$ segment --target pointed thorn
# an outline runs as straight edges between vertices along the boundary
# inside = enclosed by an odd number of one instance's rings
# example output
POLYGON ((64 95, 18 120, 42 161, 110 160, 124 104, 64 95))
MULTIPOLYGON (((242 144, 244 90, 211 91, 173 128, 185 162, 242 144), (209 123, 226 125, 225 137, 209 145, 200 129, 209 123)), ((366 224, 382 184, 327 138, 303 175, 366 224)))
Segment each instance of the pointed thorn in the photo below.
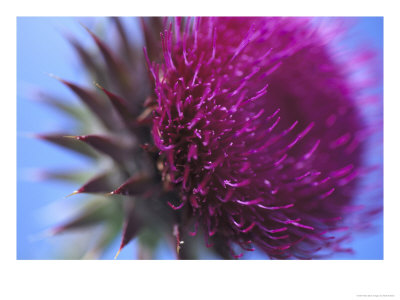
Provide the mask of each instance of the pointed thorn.
POLYGON ((105 90, 100 84, 94 81, 93 80, 93 84, 98 88, 103 91, 105 90))
POLYGON ((81 193, 77 190, 68 195, 63 198, 64 199, 68 198, 72 196, 81 193))
POLYGON ((57 80, 62 82, 63 80, 59 77, 53 74, 54 73, 49 73, 45 72, 46 75, 57 80))
POLYGON ((64 231, 64 227, 62 226, 60 226, 49 230, 49 236, 52 237, 53 237, 60 233, 64 231))
POLYGON ((45 136, 41 134, 32 134, 31 138, 32 137, 38 139, 45 140, 45 136))
POLYGON ((90 33, 90 31, 82 22, 78 21, 78 24, 84 28, 84 29, 90 33))
POLYGON ((114 260, 116 260, 120 253, 122 249, 121 247, 116 254, 114 258, 114 260))

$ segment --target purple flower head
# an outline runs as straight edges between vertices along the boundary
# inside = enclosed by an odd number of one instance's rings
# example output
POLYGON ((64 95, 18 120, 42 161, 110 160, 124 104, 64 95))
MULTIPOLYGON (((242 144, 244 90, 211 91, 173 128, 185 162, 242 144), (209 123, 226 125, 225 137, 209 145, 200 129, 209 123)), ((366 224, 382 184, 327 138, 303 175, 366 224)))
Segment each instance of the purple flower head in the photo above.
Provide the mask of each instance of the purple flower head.
MULTIPOLYGON (((372 216, 381 211, 381 197, 374 194, 383 183, 369 174, 373 163, 381 167, 380 154, 372 159, 370 152, 374 145, 380 146, 379 135, 381 128, 380 97, 374 98, 373 91, 379 78, 371 67, 376 66, 370 47, 354 47, 351 53, 341 39, 347 28, 340 19, 296 18, 140 18, 145 52, 144 57, 138 40, 130 40, 125 21, 116 17, 110 21, 117 34, 114 43, 108 43, 87 29, 98 50, 92 53, 73 38, 69 39, 97 86, 88 88, 64 79, 58 79, 77 95, 89 111, 73 110, 59 99, 43 95, 46 103, 72 116, 79 125, 74 132, 42 134, 38 137, 90 158, 102 171, 70 194, 92 194, 89 202, 76 216, 54 228, 50 233, 57 234, 100 224, 104 230, 84 257, 98 257, 122 230, 120 250, 137 237, 139 258, 154 257, 160 241, 171 243, 180 259, 200 258, 198 238, 205 237, 206 245, 220 257, 228 259, 241 257, 246 251, 261 250, 271 258, 320 258, 336 252, 351 252, 347 245, 354 232, 371 228, 372 216)), ((70 171, 44 173, 49 178, 75 178, 70 171)))
POLYGON ((346 218, 355 211, 353 200, 358 191, 359 179, 365 172, 362 159, 369 130, 357 106, 360 88, 348 74, 348 66, 361 61, 366 52, 344 62, 334 57, 330 40, 336 36, 336 31, 321 31, 308 18, 219 18, 177 19, 161 33, 164 61, 160 64, 148 62, 155 83, 156 107, 153 116, 153 138, 160 155, 159 167, 165 185, 180 194, 180 202, 170 203, 171 207, 181 212, 180 235, 195 235, 199 229, 203 232, 209 245, 214 244, 221 253, 230 253, 236 257, 235 244, 250 252, 255 245, 272 258, 312 258, 324 253, 346 251, 341 245, 350 235, 346 218))

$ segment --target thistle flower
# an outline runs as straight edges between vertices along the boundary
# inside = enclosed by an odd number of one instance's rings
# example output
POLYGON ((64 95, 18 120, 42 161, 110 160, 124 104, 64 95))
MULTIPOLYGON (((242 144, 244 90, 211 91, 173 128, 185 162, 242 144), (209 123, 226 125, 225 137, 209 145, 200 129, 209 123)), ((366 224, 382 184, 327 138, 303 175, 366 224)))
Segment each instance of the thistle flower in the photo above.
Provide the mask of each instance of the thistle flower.
MULTIPOLYGON (((311 258, 318 250, 349 251, 340 247, 347 235, 336 236, 332 233, 347 229, 341 221, 349 213, 357 188, 357 183, 363 169, 361 158, 365 146, 366 126, 357 106, 358 87, 351 83, 343 68, 331 55, 328 41, 305 18, 198 18, 192 26, 187 19, 185 28, 177 19, 175 29, 166 29, 162 35, 164 62, 160 65, 152 63, 151 68, 155 81, 157 98, 153 127, 153 137, 163 160, 162 177, 179 193, 181 201, 175 209, 183 209, 188 222, 195 218, 195 225, 204 228, 207 239, 214 239, 226 251, 233 252, 232 244, 240 244, 244 250, 253 250, 250 245, 256 245, 272 258, 311 258)), ((182 227, 187 231, 185 222, 182 227)))
MULTIPOLYGON (((117 54, 88 29, 105 63, 93 58, 76 40, 70 39, 85 65, 91 70, 98 88, 96 92, 61 79, 85 104, 101 124, 98 134, 87 134, 90 126, 77 135, 65 134, 39 135, 44 139, 101 161, 108 156, 113 162, 112 169, 92 179, 72 193, 108 194, 105 198, 100 196, 77 218, 56 228, 53 233, 100 223, 105 224, 105 232, 92 251, 98 253, 115 238, 121 228, 123 232, 120 250, 134 237, 139 236, 142 257, 146 258, 163 235, 175 245, 178 258, 196 258, 196 237, 204 236, 206 245, 223 258, 237 258, 243 255, 239 250, 253 251, 255 246, 272 258, 316 258, 340 251, 351 251, 342 246, 353 231, 369 225, 371 216, 379 211, 379 198, 358 211, 354 200, 360 189, 360 179, 368 172, 362 158, 371 129, 360 110, 359 103, 367 98, 360 93, 368 87, 354 80, 345 64, 360 62, 363 67, 368 53, 364 52, 343 63, 334 56, 331 41, 337 34, 336 30, 322 32, 307 18, 180 18, 174 19, 144 18, 141 22, 146 45, 143 57, 139 46, 130 42, 119 19, 114 19, 119 35, 119 46, 117 54), (364 218, 363 222, 354 221, 356 215, 364 218)), ((47 99, 50 104, 65 109, 60 102, 47 99)), ((92 124, 86 117, 82 122, 92 124)))

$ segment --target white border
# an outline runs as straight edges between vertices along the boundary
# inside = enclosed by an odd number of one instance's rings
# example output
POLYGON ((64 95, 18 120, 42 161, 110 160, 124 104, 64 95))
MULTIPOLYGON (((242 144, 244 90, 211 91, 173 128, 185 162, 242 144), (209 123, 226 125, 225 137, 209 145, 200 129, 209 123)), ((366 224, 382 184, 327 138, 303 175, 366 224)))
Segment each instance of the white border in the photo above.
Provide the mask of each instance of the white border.
POLYGON ((0 181, 2 186, 0 227, 1 231, 0 299, 123 299, 127 298, 148 299, 190 299, 212 299, 221 297, 229 299, 363 299, 358 294, 395 295, 389 299, 400 299, 400 292, 398 279, 399 261, 398 215, 399 207, 398 191, 399 163, 397 134, 399 114, 398 90, 400 49, 398 36, 399 24, 398 10, 394 1, 271 1, 220 1, 200 0, 196 2, 182 1, 152 1, 137 3, 119 0, 86 2, 73 0, 65 1, 43 0, 10 2, 2 7, 1 26, 1 73, 1 162, 0 181), (146 15, 286 15, 309 16, 384 16, 385 38, 384 52, 385 134, 385 148, 384 152, 385 166, 385 259, 381 261, 202 261, 187 262, 167 261, 94 261, 85 262, 71 261, 16 261, 16 181, 16 103, 16 16, 33 16, 146 15))

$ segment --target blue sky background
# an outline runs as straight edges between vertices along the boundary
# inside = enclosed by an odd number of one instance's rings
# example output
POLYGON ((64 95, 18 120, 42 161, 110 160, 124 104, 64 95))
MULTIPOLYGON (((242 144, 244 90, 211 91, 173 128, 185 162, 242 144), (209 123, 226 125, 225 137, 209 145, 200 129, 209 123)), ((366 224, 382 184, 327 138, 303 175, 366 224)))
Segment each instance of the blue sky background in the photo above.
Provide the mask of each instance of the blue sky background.
MULTIPOLYGON (((32 172, 39 169, 75 169, 90 168, 89 162, 83 158, 55 146, 31 138, 29 134, 67 130, 71 125, 70 120, 52 109, 33 100, 35 93, 40 90, 52 92, 73 103, 79 103, 73 94, 56 80, 47 75, 50 73, 80 83, 87 84, 87 79, 81 70, 75 53, 63 36, 63 32, 70 32, 85 44, 92 46, 91 41, 79 21, 91 28, 106 20, 102 18, 64 18, 18 17, 17 22, 17 259, 49 259, 55 257, 58 247, 63 246, 61 238, 43 238, 42 233, 53 225, 60 224, 60 217, 64 216, 63 220, 72 214, 85 196, 76 196, 66 199, 62 199, 78 187, 77 185, 64 183, 32 181, 32 172)), ((383 259, 383 228, 382 219, 378 219, 376 232, 357 236, 351 244, 356 252, 355 256, 339 255, 333 257, 339 259, 383 259)), ((382 56, 383 46, 383 18, 357 18, 357 22, 351 32, 349 43, 359 40, 371 44, 382 56)), ((134 258, 134 241, 121 252, 119 259, 127 259, 134 258)), ((119 245, 118 239, 103 258, 112 260, 119 245)), ((159 259, 174 259, 170 252, 161 247, 158 253, 159 259)), ((137 34, 134 21, 126 19, 126 23, 131 25, 132 34, 137 34)), ((378 157, 371 152, 369 161, 381 161, 383 157, 378 157)), ((256 254, 251 258, 258 258, 256 254)), ((383 180, 380 176, 377 180, 383 180)))

